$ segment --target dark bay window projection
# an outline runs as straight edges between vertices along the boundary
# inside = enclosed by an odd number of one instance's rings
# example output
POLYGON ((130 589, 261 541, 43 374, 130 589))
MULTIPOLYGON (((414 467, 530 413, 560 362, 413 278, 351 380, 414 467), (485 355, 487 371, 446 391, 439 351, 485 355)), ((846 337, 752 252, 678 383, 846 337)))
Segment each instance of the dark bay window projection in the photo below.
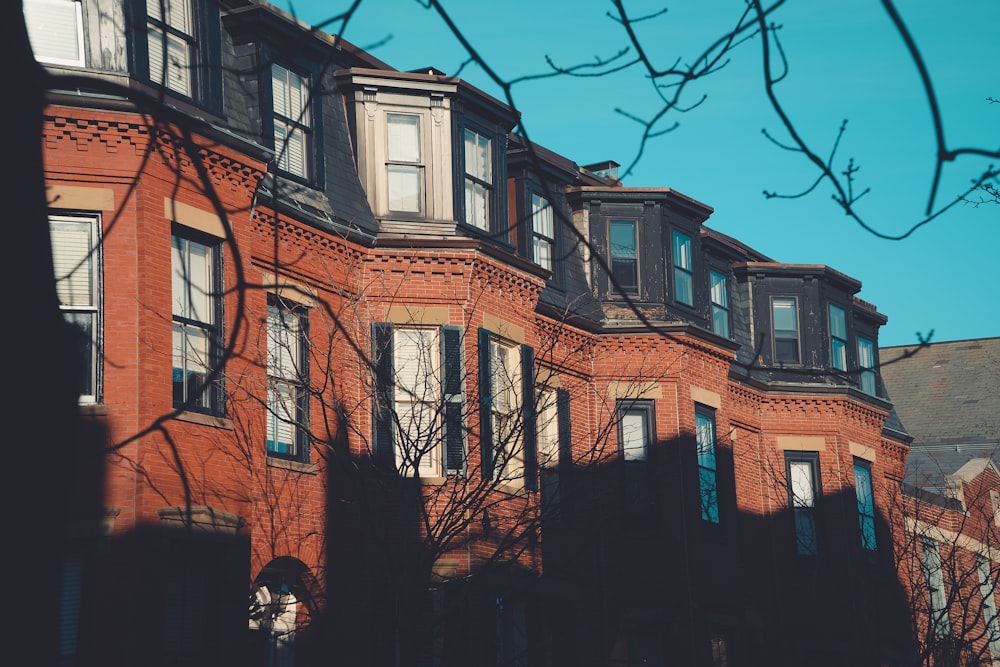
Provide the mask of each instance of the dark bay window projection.
POLYGON ((635 221, 619 220, 611 220, 609 227, 610 256, 611 272, 621 290, 628 293, 638 293, 637 240, 637 226, 635 221))
POLYGON ((267 306, 267 382, 266 447, 269 455, 296 460, 305 461, 308 455, 307 422, 307 411, 308 357, 306 343, 306 315, 303 309, 289 307, 274 298, 267 306))
POLYGON ((800 363, 799 333, 797 299, 793 297, 773 297, 771 301, 772 313, 772 327, 774 344, 773 357, 775 362, 794 363, 800 363))
POLYGON ((947 595, 945 590, 944 573, 938 544, 934 539, 924 536, 920 540, 923 559, 922 564, 928 591, 928 612, 933 636, 937 638, 945 638, 951 634, 951 626, 947 606, 947 595))
POLYGON ((414 114, 388 113, 387 118, 387 171, 388 205, 390 211, 421 214, 423 211, 423 166, 421 144, 420 116, 414 114))
POLYGON ((80 364, 79 390, 81 402, 92 403, 99 401, 99 367, 101 298, 100 275, 100 218, 95 215, 51 215, 49 220, 56 288, 62 313, 66 321, 75 327, 79 334, 80 364))
POLYGON ((719 511, 718 485, 716 447, 715 416, 712 409, 701 406, 696 406, 696 436, 700 503, 702 520, 716 524, 720 522, 719 511))
POLYGON ((492 193, 494 188, 493 177, 491 140, 487 136, 467 127, 464 131, 465 211, 465 222, 482 230, 489 230, 492 193))
POLYGON ((551 271, 552 267, 552 255, 554 244, 554 236, 553 213, 548 201, 542 196, 532 193, 531 200, 532 261, 537 264, 551 271))
POLYGON ((829 318, 831 349, 831 367, 837 370, 847 371, 847 332, 845 311, 841 308, 833 304, 829 304, 829 318))
POLYGON ((854 477, 858 516, 862 547, 866 550, 874 552, 877 548, 875 525, 874 499, 871 468, 870 462, 860 459, 854 459, 854 477))
POLYGON ((820 492, 819 462, 817 453, 811 452, 786 452, 786 474, 789 503, 793 517, 796 550, 799 555, 816 555, 818 551, 816 516, 816 502, 820 492))
POLYGON ((690 306, 694 305, 693 286, 693 273, 692 242, 690 237, 675 230, 672 236, 672 253, 674 272, 674 299, 679 303, 690 306))
POLYGON ((221 301, 219 288, 221 283, 220 246, 218 242, 192 233, 177 231, 172 236, 171 270, 172 274, 173 318, 172 350, 173 362, 173 403, 176 408, 186 403, 189 409, 221 415, 222 401, 217 387, 206 387, 207 378, 218 355, 218 348, 221 335, 221 301))
POLYGON ((26 0, 23 4, 23 12, 33 52, 39 62, 59 65, 80 66, 85 66, 82 10, 82 2, 78 0, 26 0))
POLYGON ((192 0, 146 0, 149 77, 151 81, 187 97, 194 97, 195 57, 194 53, 196 46, 192 0))
POLYGON ((309 109, 309 78, 276 64, 271 67, 271 79, 274 140, 274 146, 278 168, 290 174, 306 179, 310 177, 311 115, 309 109))
POLYGON ((861 390, 871 395, 876 395, 875 351, 875 347, 872 341, 862 337, 857 338, 858 352, 858 358, 860 385, 861 390))
POLYGON ((731 338, 730 329, 729 297, 727 276, 716 271, 710 271, 711 322, 712 332, 726 338, 731 338))
POLYGON ((407 476, 436 477, 446 473, 464 473, 465 455, 462 412, 461 331, 458 327, 397 326, 390 323, 377 323, 372 326, 376 369, 376 390, 373 419, 373 445, 375 458, 407 476))

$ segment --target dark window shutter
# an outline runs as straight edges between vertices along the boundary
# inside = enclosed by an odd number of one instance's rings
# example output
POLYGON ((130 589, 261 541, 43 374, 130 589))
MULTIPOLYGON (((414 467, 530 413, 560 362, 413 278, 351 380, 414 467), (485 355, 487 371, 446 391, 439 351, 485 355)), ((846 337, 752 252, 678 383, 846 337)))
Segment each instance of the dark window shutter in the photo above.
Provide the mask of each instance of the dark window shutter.
POLYGON ((298 397, 299 421, 300 427, 296 429, 296 438, 301 461, 309 463, 311 451, 309 420, 309 404, 310 394, 309 371, 309 353, 310 349, 309 326, 309 319, 306 311, 302 311, 298 316, 299 330, 299 357, 298 361, 299 377, 303 383, 298 397))
POLYGON ((567 389, 559 389, 557 392, 557 410, 558 430, 559 452, 559 466, 562 471, 568 471, 572 466, 573 461, 572 452, 572 443, 570 409, 570 395, 567 389))
POLYGON ((445 467, 448 472, 462 473, 465 468, 465 454, 463 424, 462 377, 462 330, 455 326, 441 326, 441 338, 443 367, 443 415, 444 421, 445 467))
POLYGON ((521 368, 523 415, 523 448, 525 487, 529 490, 538 490, 537 452, 537 426, 536 403, 534 376, 534 351, 531 346, 522 344, 521 349, 521 368))
POLYGON ((394 399, 393 383, 394 378, 393 341, 393 325, 389 323, 373 323, 372 328, 373 348, 372 352, 375 375, 375 390, 372 403, 373 411, 372 453, 376 462, 391 469, 395 467, 393 437, 393 421, 394 399))
POLYGON ((489 330, 480 327, 478 335, 480 413, 480 436, 481 472, 484 480, 493 480, 494 462, 492 423, 492 401, 493 397, 492 374, 490 348, 491 334, 489 330))

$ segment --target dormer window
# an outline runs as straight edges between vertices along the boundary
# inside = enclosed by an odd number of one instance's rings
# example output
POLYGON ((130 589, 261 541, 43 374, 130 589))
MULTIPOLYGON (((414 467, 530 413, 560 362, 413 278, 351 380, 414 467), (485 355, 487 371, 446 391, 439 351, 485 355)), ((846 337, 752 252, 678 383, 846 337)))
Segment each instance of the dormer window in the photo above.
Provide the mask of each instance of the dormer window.
POLYGON ((793 297, 773 297, 772 302, 772 327, 774 344, 773 357, 775 362, 792 363, 798 364, 800 360, 798 316, 797 311, 797 299, 793 297))
POLYGON ((423 213, 424 171, 421 146, 420 116, 415 114, 389 113, 387 117, 387 179, 388 205, 390 212, 423 213))
POLYGON ((189 98, 194 97, 194 71, 192 67, 196 45, 191 0, 146 0, 149 78, 153 82, 189 98))
POLYGON ((693 273, 692 242, 690 237, 675 230, 673 234, 673 249, 672 253, 674 272, 674 299, 679 303, 692 307, 694 303, 693 290, 693 273))
POLYGON ((835 370, 847 371, 847 332, 845 311, 836 305, 830 304, 829 309, 830 334, 831 348, 831 365, 835 370))
POLYGON ((637 226, 635 221, 625 220, 612 220, 609 227, 610 237, 610 246, 611 272, 620 289, 627 293, 638 293, 637 232, 637 226))
POLYGON ((311 115, 309 111, 309 79, 282 66, 274 64, 271 71, 274 146, 278 168, 292 175, 302 178, 309 178, 310 172, 311 115))
POLYGON ((465 200, 465 222, 485 231, 489 230, 491 203, 493 188, 492 147, 490 138, 472 129, 465 128, 464 135, 465 200))
POLYGON ((717 271, 710 271, 711 317, 712 331, 718 335, 730 339, 730 323, 728 285, 727 276, 717 271))
POLYGON ((554 231, 552 210, 548 200, 532 192, 531 200, 532 260, 537 264, 551 271, 552 267, 552 251, 554 244, 554 231))
POLYGON ((857 341, 858 349, 858 359, 860 378, 860 387, 865 393, 876 396, 875 352, 874 342, 860 336, 857 341))

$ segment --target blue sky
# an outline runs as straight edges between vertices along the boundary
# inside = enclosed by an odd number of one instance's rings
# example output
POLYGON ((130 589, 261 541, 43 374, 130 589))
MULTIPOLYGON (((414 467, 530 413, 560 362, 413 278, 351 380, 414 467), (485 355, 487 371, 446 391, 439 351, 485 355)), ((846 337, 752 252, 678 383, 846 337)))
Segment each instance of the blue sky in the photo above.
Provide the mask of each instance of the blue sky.
MULTIPOLYGON (((766 200, 761 191, 798 192, 814 180, 814 171, 801 157, 776 148, 760 132, 765 128, 780 138, 783 132, 763 93, 759 40, 734 50, 729 64, 689 93, 691 102, 706 96, 699 108, 674 117, 681 126, 651 143, 624 185, 674 188, 715 208, 708 224, 747 243, 780 262, 825 264, 863 281, 862 296, 890 318, 880 335, 881 346, 909 344, 933 330, 935 341, 1000 336, 1000 313, 995 292, 982 282, 995 279, 1000 238, 1000 205, 976 208, 961 204, 900 242, 879 239, 845 216, 832 200, 828 185, 799 200, 766 200)), ((844 0, 834 3, 793 0, 775 16, 791 70, 776 92, 813 149, 826 156, 844 118, 849 122, 839 150, 838 171, 853 156, 863 187, 872 187, 858 208, 866 221, 883 234, 901 234, 922 218, 933 173, 935 148, 931 115, 915 68, 880 2, 844 0)), ((988 104, 986 97, 1000 98, 997 35, 1000 30, 1000 3, 996 0, 899 0, 898 8, 927 62, 945 122, 945 138, 950 147, 1000 148, 1000 104, 988 104)), ((614 8, 608 0, 537 1, 444 0, 446 11, 494 71, 505 80, 547 71, 546 55, 564 67, 609 57, 628 44, 621 27, 605 15, 614 8)), ((643 71, 636 67, 598 79, 565 77, 520 83, 511 91, 531 139, 582 164, 611 159, 629 165, 635 156, 642 127, 614 109, 644 118, 657 110, 657 100, 643 71)), ((440 18, 416 0, 365 0, 342 36, 400 70, 432 66, 454 75, 468 56, 440 18)), ((738 18, 742 0, 676 1, 664 15, 636 26, 656 66, 666 67, 679 58, 686 63, 738 18)), ((962 158, 946 167, 938 201, 950 201, 989 164, 985 159, 962 158)), ((277 5, 316 25, 335 15, 348 4, 321 0, 277 0, 277 5)), ((502 95, 479 68, 467 67, 460 76, 498 97, 502 95)), ((656 12, 663 2, 627 2, 633 16, 656 12)))

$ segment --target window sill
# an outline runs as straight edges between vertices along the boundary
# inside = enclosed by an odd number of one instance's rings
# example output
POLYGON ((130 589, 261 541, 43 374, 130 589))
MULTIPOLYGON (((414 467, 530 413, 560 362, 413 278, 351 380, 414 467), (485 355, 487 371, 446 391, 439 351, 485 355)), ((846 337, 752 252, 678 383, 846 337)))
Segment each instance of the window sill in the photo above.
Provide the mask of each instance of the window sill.
POLYGON ((310 474, 314 475, 318 473, 318 469, 316 465, 311 463, 305 463, 297 461, 275 457, 268 455, 266 458, 266 465, 270 467, 278 468, 306 474, 310 474))
POLYGON ((108 409, 107 405, 100 403, 81 403, 78 407, 80 416, 106 416, 108 413, 108 409))
POLYGON ((184 411, 175 415, 174 419, 180 421, 198 424, 228 430, 234 430, 234 425, 232 421, 228 419, 206 414, 188 411, 184 411))

